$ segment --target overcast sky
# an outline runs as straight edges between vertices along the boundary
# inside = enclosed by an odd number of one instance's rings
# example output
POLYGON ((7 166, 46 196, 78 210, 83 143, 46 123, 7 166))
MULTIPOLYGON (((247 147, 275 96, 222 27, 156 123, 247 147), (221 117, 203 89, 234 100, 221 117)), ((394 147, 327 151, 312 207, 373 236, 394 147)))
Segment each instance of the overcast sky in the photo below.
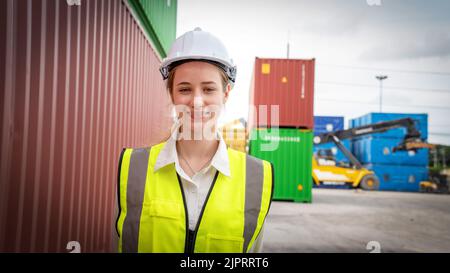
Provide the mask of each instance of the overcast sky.
POLYGON ((384 74, 389 76, 384 82, 383 95, 383 112, 406 113, 429 113, 429 142, 450 145, 450 0, 432 0, 428 1, 412 0, 283 0, 229 0, 225 1, 207 0, 178 0, 177 36, 198 26, 218 36, 225 44, 238 67, 237 82, 228 100, 224 121, 242 117, 247 118, 250 81, 255 57, 286 58, 286 45, 289 38, 291 58, 316 58, 315 96, 314 115, 344 116, 347 124, 349 119, 379 110, 379 84, 374 75, 384 74))

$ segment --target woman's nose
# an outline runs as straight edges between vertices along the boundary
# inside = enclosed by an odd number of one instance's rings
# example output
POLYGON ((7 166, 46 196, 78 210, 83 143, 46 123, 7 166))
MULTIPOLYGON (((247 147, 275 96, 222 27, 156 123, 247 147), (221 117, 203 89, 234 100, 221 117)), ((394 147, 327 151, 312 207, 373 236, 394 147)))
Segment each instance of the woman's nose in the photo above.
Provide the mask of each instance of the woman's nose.
POLYGON ((196 95, 194 98, 194 108, 202 108, 204 105, 204 101, 202 96, 196 95))

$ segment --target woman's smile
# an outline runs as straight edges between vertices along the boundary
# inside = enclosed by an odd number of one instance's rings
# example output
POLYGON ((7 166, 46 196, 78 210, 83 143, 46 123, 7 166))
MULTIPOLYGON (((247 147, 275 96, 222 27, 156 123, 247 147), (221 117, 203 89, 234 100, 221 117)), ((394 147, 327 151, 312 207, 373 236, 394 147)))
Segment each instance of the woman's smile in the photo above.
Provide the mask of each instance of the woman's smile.
POLYGON ((213 115, 212 111, 207 109, 202 109, 204 110, 200 110, 188 111, 186 112, 186 116, 190 116, 191 121, 198 122, 205 122, 213 117, 213 115))

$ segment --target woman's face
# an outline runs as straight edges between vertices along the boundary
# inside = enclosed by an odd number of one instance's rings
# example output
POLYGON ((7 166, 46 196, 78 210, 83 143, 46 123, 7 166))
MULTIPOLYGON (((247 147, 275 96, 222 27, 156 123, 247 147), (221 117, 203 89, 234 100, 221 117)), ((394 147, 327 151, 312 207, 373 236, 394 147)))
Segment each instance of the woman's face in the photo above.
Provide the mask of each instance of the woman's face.
POLYGON ((188 122, 188 118, 192 129, 200 124, 203 128, 207 124, 216 124, 222 106, 226 101, 231 88, 228 83, 224 91, 221 74, 218 67, 209 63, 198 61, 192 61, 177 66, 173 81, 172 92, 172 99, 178 113, 182 113, 184 122, 188 122))

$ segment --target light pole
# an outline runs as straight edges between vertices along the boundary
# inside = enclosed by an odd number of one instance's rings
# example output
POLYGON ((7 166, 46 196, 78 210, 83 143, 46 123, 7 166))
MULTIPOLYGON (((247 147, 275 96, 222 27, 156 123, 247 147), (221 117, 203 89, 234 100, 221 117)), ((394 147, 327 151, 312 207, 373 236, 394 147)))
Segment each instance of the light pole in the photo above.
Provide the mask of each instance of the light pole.
POLYGON ((378 75, 377 77, 376 75, 376 80, 377 78, 380 82, 380 114, 382 111, 382 81, 388 78, 388 76, 386 75, 378 75))

